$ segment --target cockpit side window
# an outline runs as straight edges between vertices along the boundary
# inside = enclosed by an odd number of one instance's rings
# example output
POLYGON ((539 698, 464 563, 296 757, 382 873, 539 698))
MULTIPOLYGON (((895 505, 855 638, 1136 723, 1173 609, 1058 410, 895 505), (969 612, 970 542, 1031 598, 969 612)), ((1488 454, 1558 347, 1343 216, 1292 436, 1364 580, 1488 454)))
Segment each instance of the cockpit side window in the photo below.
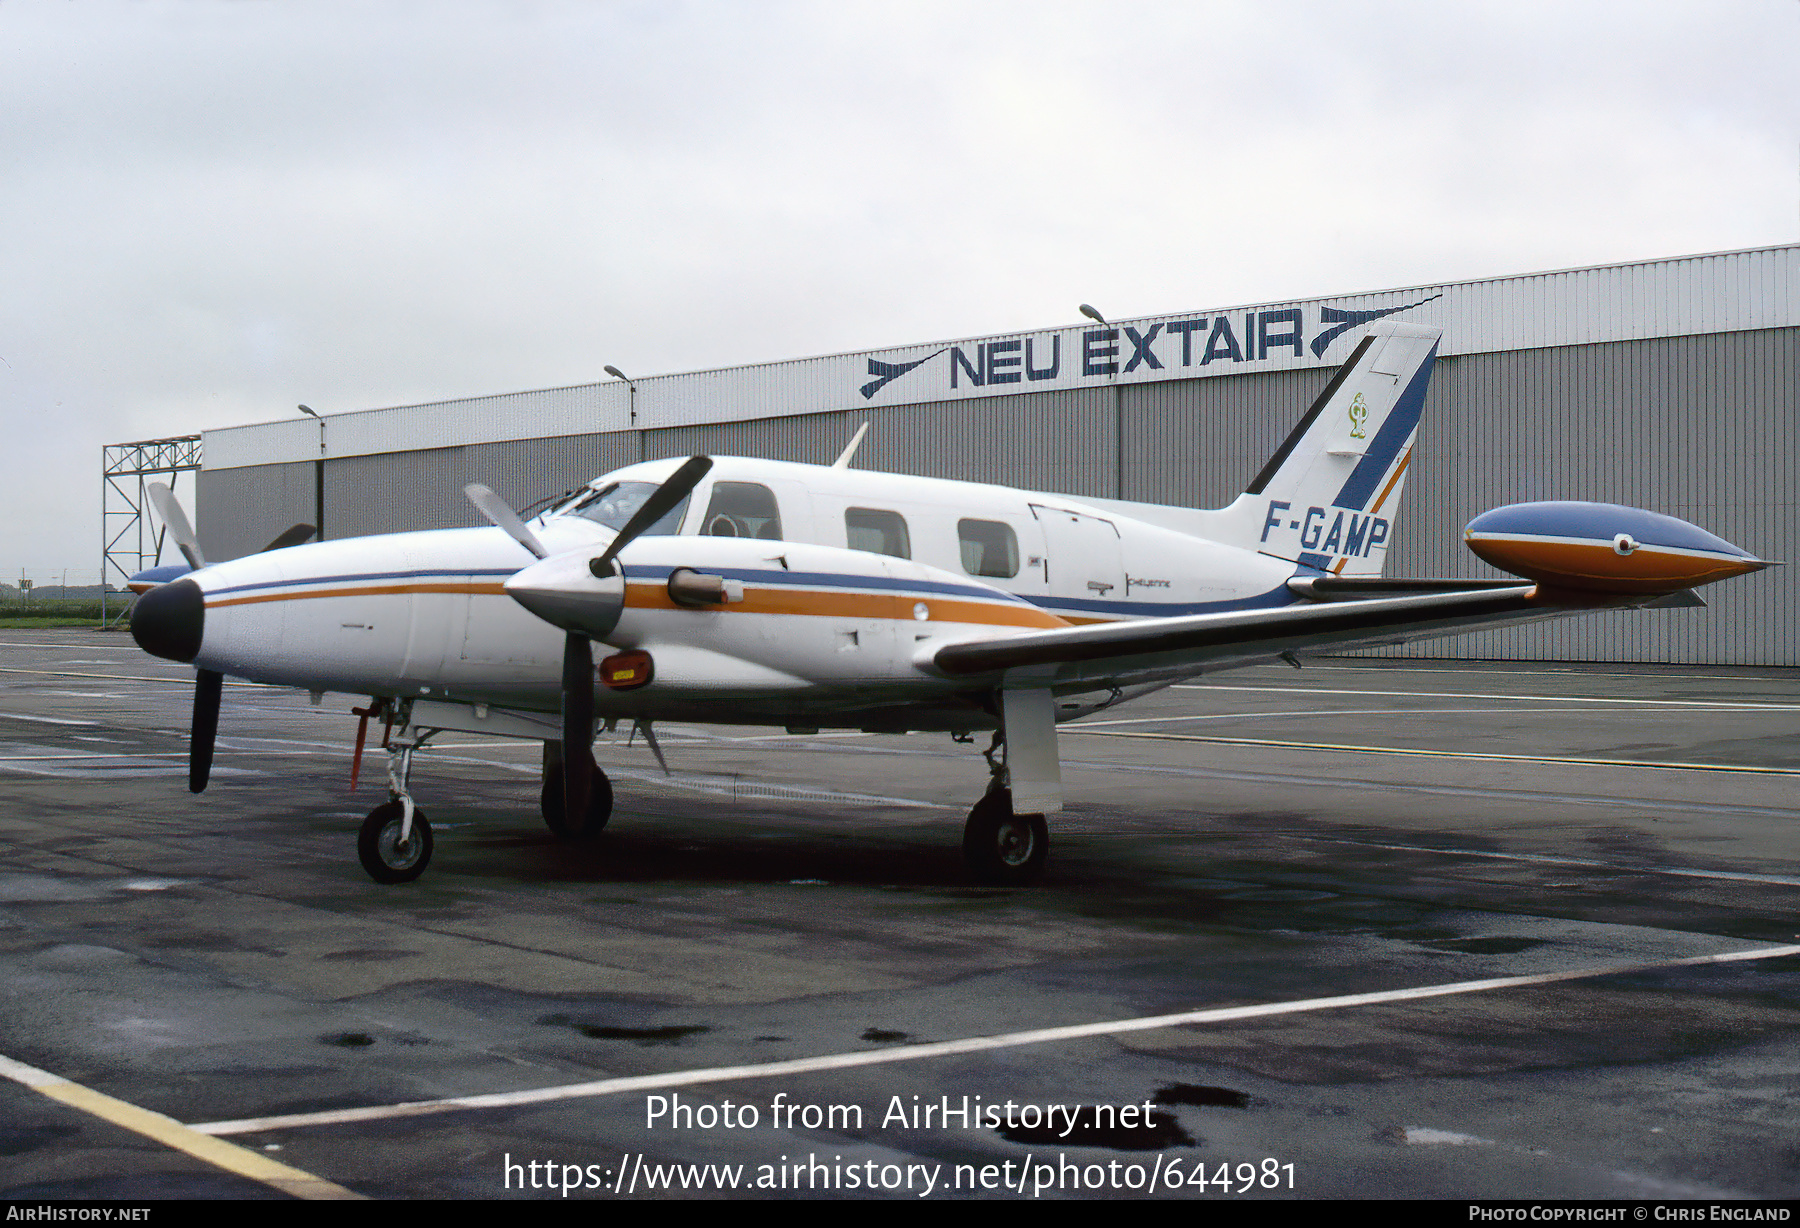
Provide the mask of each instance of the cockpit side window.
MULTIPOLYGON (((566 510, 615 530, 621 530, 659 487, 659 483, 639 481, 624 481, 611 483, 582 497, 566 510)), ((647 536, 678 534, 689 500, 685 498, 643 533, 647 536)))
POLYGON ((775 540, 782 540, 780 515, 775 497, 768 487, 755 483, 721 481, 714 484, 709 505, 701 524, 700 533, 704 535, 775 540))
POLYGON ((962 566, 969 575, 1010 579, 1019 573, 1019 556, 1017 538, 1013 529, 1007 523, 963 518, 958 523, 962 566))
POLYGON ((844 512, 848 548, 906 559, 910 558, 910 540, 906 520, 899 514, 889 510, 851 507, 844 512))

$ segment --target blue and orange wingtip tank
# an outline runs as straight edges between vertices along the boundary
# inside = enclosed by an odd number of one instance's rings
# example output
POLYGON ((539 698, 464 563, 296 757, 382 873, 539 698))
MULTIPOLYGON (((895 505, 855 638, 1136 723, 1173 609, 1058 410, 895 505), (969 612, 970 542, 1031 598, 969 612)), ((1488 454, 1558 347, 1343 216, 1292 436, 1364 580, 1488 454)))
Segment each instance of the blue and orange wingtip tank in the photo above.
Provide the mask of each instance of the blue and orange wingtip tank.
POLYGON ((1624 594, 1672 593, 1762 569, 1773 565, 1682 519, 1637 508, 1604 503, 1557 501, 1514 504, 1487 511, 1465 526, 1465 542, 1474 553, 1493 566, 1550 587, 1624 594))
POLYGON ((132 593, 141 594, 150 589, 190 573, 193 569, 189 564, 182 562, 145 569, 134 574, 127 580, 127 586, 132 593))

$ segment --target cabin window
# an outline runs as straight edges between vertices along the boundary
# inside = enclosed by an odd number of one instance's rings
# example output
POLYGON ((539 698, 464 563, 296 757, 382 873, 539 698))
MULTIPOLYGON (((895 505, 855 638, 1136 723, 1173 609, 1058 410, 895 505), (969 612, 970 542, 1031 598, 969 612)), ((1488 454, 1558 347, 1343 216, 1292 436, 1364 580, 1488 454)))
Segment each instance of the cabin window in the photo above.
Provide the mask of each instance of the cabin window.
POLYGON ((1019 568, 1019 553, 1016 535, 1011 526, 1003 522, 963 519, 958 522, 962 566, 969 575, 1009 579, 1017 575, 1019 568))
POLYGON ((864 551, 906 559, 910 559, 910 541, 906 522, 900 514, 886 510, 854 507, 846 509, 845 520, 847 543, 850 549, 864 551))
POLYGON ((710 502, 700 531, 703 535, 774 540, 782 540, 780 516, 774 494, 765 486, 754 483, 721 481, 714 484, 710 502))
MULTIPOLYGON (((576 514, 601 524, 616 531, 622 529, 659 487, 658 482, 626 481, 612 483, 580 499, 570 510, 576 514)), ((689 500, 684 498, 677 505, 642 533, 646 536, 678 534, 689 500)))

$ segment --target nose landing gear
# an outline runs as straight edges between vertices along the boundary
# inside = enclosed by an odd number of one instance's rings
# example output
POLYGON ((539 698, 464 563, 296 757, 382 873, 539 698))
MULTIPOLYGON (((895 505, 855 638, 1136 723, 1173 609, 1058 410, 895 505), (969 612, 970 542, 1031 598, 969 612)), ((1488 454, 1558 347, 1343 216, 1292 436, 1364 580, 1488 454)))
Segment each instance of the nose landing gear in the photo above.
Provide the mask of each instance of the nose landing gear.
POLYGON ((411 807, 409 798, 406 803, 392 800, 375 808, 364 821, 358 836, 359 858, 364 868, 376 882, 387 884, 406 882, 417 878, 429 864, 433 849, 432 832, 423 812, 411 807))
POLYGON ((417 808, 408 791, 412 755, 436 730, 419 730, 410 723, 411 703, 403 703, 400 715, 401 732, 386 742, 390 800, 371 811, 358 833, 358 855, 364 868, 374 880, 385 885, 415 880, 428 867, 433 849, 432 832, 423 812, 417 808))

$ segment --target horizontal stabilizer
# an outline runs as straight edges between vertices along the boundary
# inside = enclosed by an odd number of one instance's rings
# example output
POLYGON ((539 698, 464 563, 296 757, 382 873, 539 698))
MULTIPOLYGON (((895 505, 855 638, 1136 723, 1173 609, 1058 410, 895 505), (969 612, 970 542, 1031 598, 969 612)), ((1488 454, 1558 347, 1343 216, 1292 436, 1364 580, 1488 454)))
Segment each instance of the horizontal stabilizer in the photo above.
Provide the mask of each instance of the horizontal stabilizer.
POLYGON ((1477 591, 1518 587, 1517 579, 1408 578, 1311 576, 1291 578, 1287 583, 1289 590, 1298 596, 1316 601, 1346 601, 1452 592, 1477 591))

